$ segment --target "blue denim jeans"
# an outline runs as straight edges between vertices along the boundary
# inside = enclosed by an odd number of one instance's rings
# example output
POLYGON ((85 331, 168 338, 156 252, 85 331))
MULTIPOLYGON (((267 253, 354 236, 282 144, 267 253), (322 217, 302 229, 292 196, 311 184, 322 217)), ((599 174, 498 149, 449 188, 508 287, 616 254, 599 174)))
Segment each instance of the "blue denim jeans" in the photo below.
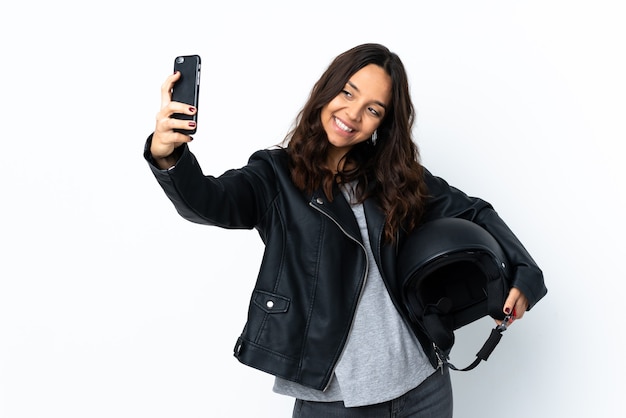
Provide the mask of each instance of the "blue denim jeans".
POLYGON ((396 399, 378 404, 359 407, 346 408, 342 402, 315 402, 296 399, 292 417, 297 418, 453 418, 453 406, 452 389, 449 371, 446 367, 443 373, 439 369, 429 377, 420 385, 396 399))

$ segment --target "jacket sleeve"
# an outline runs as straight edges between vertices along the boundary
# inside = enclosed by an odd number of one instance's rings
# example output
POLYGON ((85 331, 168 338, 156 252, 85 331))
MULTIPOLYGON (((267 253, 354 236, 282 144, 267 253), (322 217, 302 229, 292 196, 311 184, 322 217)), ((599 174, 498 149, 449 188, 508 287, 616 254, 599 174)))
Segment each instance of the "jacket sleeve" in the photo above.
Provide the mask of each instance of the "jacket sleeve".
POLYGON ((144 157, 147 161, 156 179, 181 216, 191 222, 233 229, 251 229, 257 225, 259 218, 264 212, 263 206, 267 205, 266 183, 262 178, 272 171, 269 163, 258 158, 241 169, 229 170, 218 177, 204 175, 198 162, 185 143, 180 158, 174 166, 166 170, 162 170, 156 166, 149 152, 152 135, 147 140, 144 150, 144 157))
POLYGON ((479 198, 471 197, 451 186, 447 182, 425 170, 425 179, 429 194, 429 199, 426 209, 424 222, 441 217, 457 217, 469 220, 485 228, 499 243, 506 255, 512 272, 512 286, 517 288, 528 298, 530 310, 547 292, 542 271, 522 244, 489 203, 479 198))

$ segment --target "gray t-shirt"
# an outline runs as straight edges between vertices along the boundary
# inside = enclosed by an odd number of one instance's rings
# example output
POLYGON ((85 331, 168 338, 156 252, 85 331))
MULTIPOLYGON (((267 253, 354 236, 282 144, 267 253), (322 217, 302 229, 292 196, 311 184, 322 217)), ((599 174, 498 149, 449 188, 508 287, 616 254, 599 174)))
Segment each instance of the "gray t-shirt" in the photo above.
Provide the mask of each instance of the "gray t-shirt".
MULTIPOLYGON (((362 204, 352 204, 352 208, 360 227, 368 258, 368 274, 347 343, 336 367, 329 386, 323 391, 315 390, 287 380, 277 377, 274 384, 274 392, 305 400, 326 402, 343 401, 346 407, 352 407, 375 404, 397 398, 417 386, 435 371, 428 360, 415 336, 401 318, 388 293, 373 255, 369 241, 366 221, 362 204)), ((350 190, 343 189, 344 193, 350 202, 350 190)))

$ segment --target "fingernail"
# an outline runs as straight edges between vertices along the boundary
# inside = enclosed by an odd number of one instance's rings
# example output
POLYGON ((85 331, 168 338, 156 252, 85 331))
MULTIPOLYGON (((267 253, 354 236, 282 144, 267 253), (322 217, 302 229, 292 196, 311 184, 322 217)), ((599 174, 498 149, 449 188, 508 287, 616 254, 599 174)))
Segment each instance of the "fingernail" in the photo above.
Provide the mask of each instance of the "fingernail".
POLYGON ((196 122, 190 121, 188 125, 191 127, 195 127, 196 126, 196 122))
POLYGON ((508 307, 506 307, 504 311, 507 315, 511 312, 511 309, 508 307))
POLYGON ((197 110, 193 107, 191 107, 190 106, 189 111, 193 113, 194 112, 197 110))

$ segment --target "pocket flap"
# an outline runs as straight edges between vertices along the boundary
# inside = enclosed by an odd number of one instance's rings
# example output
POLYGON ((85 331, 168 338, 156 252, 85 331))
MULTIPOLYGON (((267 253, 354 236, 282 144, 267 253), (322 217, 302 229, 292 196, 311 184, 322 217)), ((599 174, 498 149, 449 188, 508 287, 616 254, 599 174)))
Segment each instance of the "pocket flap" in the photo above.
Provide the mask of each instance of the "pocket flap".
POLYGON ((274 293, 262 291, 258 290, 254 292, 253 301, 256 306, 268 313, 283 313, 287 311, 291 300, 283 296, 278 295, 274 293))

